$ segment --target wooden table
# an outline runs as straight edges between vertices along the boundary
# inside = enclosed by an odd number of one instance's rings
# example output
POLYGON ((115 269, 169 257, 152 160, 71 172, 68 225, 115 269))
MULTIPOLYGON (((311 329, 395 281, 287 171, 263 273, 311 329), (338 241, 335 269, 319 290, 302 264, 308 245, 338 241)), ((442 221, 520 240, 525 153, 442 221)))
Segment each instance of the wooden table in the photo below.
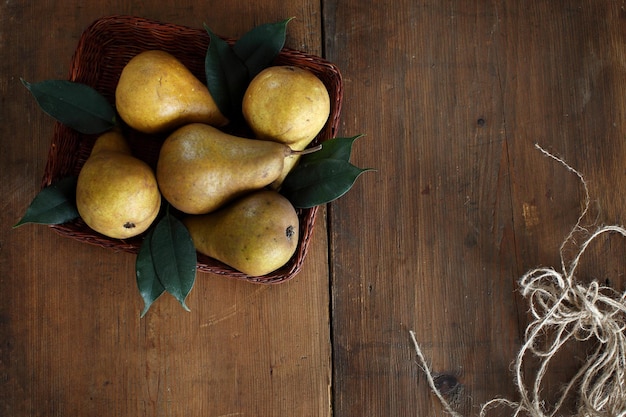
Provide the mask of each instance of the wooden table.
MULTIPOLYGON (((591 212, 582 222, 588 226, 625 223, 626 106, 625 1, 589 0, 487 1, 481 0, 365 1, 176 1, 158 0, 150 2, 57 0, 29 2, 7 1, 0 5, 1 188, 0 271, 0 416, 41 416, 380 416, 441 416, 441 404, 431 392, 408 333, 414 331, 442 389, 459 393, 454 404, 463 415, 474 415, 477 406, 498 395, 517 399, 510 366, 525 334, 528 304, 518 291, 517 279, 531 267, 560 266, 559 247, 582 211, 584 192, 578 177, 534 148, 535 143, 559 156, 585 176, 592 199, 591 212), (134 256, 68 240, 42 225, 11 229, 38 190, 53 129, 53 120, 41 112, 18 78, 34 81, 67 77, 70 59, 83 29, 99 16, 129 14, 200 28, 204 22, 220 35, 237 37, 258 24, 296 17, 289 25, 287 46, 325 57, 340 66, 344 79, 344 101, 339 136, 367 135, 356 142, 354 164, 378 169, 361 177, 349 193, 319 212, 310 251, 302 272, 290 282, 274 286, 262 286, 201 274, 187 302, 192 312, 185 312, 172 297, 162 297, 142 320, 138 317, 142 304, 134 279, 134 256)), ((609 234, 593 244, 578 272, 581 279, 596 279, 624 291, 624 241, 609 234)), ((574 347, 558 358, 550 377, 555 386, 573 374, 585 351, 574 347)))

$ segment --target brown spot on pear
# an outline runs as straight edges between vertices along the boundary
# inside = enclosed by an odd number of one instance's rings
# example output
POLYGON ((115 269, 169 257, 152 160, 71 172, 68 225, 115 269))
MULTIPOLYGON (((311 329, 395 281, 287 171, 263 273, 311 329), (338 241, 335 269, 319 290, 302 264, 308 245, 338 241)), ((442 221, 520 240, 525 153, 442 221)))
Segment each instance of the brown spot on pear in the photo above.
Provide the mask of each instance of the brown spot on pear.
POLYGON ((183 221, 189 232, 196 248, 199 252, 218 260, 243 273, 253 276, 261 276, 277 270, 288 262, 296 251, 299 237, 299 220, 295 209, 285 197, 272 190, 262 190, 251 193, 212 213, 203 215, 187 216, 183 221))
POLYGON ((187 214, 203 214, 211 212, 236 198, 254 190, 264 188, 275 180, 282 172, 285 158, 293 153, 288 146, 275 142, 243 138, 227 134, 214 127, 203 124, 189 124, 178 129, 168 136, 161 147, 156 172, 158 183, 163 196, 173 207, 187 214))
MULTIPOLYGON (((252 130, 259 139, 270 140, 286 144, 294 151, 304 150, 318 134, 326 123, 330 114, 330 99, 328 91, 322 81, 314 74, 308 70, 293 66, 272 66, 265 69, 253 78, 246 90, 242 104, 242 111, 245 119, 252 130)), ((278 188, 288 173, 297 163, 300 155, 293 155, 286 159, 282 174, 272 184, 273 188, 278 188)))
POLYGON ((90 228, 108 237, 121 239, 133 237, 147 230, 159 213, 161 197, 153 171, 146 163, 131 155, 125 139, 119 131, 110 131, 100 136, 95 142, 92 152, 79 173, 76 191, 76 204, 80 216, 90 228))
POLYGON ((131 59, 122 70, 115 93, 117 111, 122 119, 132 128, 145 133, 157 133, 170 130, 188 123, 200 122, 218 126, 226 125, 228 121, 218 108, 206 85, 201 82, 184 64, 171 54, 158 50, 149 50, 140 53, 131 59))

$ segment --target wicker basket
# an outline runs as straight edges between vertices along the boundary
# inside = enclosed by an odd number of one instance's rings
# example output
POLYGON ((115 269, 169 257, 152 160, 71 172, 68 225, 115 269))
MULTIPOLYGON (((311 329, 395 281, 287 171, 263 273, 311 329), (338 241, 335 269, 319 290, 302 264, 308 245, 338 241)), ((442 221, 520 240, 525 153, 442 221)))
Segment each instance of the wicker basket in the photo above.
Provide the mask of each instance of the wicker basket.
MULTIPOLYGON (((204 80, 204 59, 210 38, 204 30, 169 24, 131 16, 112 16, 97 20, 82 34, 71 64, 69 79, 89 85, 97 90, 113 103, 115 88, 124 65, 139 52, 150 49, 160 49, 171 53, 183 62, 200 80, 204 80)), ((42 182, 42 187, 69 175, 77 175, 89 154, 95 140, 95 136, 83 135, 57 122, 55 127, 44 176, 42 182)), ((251 277, 208 257, 198 253, 198 270, 257 283, 277 283, 286 281, 296 275, 300 270, 306 255, 318 208, 298 210, 300 222, 300 240, 296 252, 290 261, 277 271, 261 277, 251 277)), ((338 127, 342 96, 342 81, 340 72, 335 65, 321 58, 290 49, 284 48, 273 63, 277 65, 292 65, 305 68, 316 74, 325 83, 331 98, 331 115, 326 125, 313 143, 313 145, 334 137, 338 127)), ((50 226, 60 234, 87 243, 136 254, 141 246, 143 235, 125 240, 112 239, 93 231, 80 219, 65 224, 50 226)), ((128 129, 126 133, 134 154, 155 168, 161 141, 128 129)))

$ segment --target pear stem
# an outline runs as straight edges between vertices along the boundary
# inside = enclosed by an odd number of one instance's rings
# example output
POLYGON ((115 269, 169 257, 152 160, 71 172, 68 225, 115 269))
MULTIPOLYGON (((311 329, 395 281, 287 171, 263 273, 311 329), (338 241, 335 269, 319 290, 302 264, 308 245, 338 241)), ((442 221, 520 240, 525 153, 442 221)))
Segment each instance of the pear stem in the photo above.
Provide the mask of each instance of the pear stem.
POLYGON ((309 148, 302 150, 293 150, 291 151, 291 155, 305 155, 316 152, 322 149, 322 144, 317 145, 317 146, 309 148))

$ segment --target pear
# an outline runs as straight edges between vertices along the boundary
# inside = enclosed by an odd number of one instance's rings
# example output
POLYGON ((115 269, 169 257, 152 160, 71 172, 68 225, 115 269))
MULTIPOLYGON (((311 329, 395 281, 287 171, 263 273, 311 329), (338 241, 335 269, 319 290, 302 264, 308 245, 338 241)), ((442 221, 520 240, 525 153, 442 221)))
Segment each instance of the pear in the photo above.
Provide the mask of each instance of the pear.
MULTIPOLYGON (((293 150, 300 151, 305 149, 318 134, 327 122, 330 114, 330 99, 328 91, 322 81, 309 70, 293 66, 272 66, 263 70, 252 79, 245 92, 242 104, 242 113, 248 125, 259 139, 270 140, 286 144, 293 150)), ((272 184, 273 188, 278 188, 288 173, 297 163, 300 155, 295 154, 286 159, 282 174, 272 184)))
POLYGON ((260 190, 249 194, 210 214, 189 216, 182 220, 188 229, 197 251, 222 262, 241 272, 253 276, 261 276, 274 271, 287 263, 296 251, 299 237, 299 220, 294 208, 288 200, 276 191, 270 190, 260 190))
POLYGON ((92 155, 105 151, 119 152, 131 155, 131 150, 129 144, 121 132, 117 127, 100 135, 95 142, 90 153, 92 155))
POLYGON ((119 131, 114 130, 100 135, 94 144, 90 155, 79 172, 76 190, 76 206, 81 217, 90 228, 108 237, 122 239, 133 237, 147 230, 159 213, 161 198, 154 173, 146 163, 131 155, 130 149, 126 140, 119 131))
POLYGON ((208 125, 196 123, 181 127, 168 136, 162 145, 157 163, 156 176, 163 197, 175 208, 187 214, 204 214, 215 210, 230 201, 248 192, 265 187, 274 181, 282 172, 285 158, 293 153, 287 145, 269 141, 264 141, 234 136, 208 125))
POLYGON ((131 127, 141 132, 153 134, 170 130, 187 123, 200 122, 218 126, 226 125, 228 121, 218 108, 208 89, 188 68, 172 55, 164 51, 156 50, 149 50, 140 53, 131 59, 122 70, 115 92, 116 108, 121 118, 131 127))

